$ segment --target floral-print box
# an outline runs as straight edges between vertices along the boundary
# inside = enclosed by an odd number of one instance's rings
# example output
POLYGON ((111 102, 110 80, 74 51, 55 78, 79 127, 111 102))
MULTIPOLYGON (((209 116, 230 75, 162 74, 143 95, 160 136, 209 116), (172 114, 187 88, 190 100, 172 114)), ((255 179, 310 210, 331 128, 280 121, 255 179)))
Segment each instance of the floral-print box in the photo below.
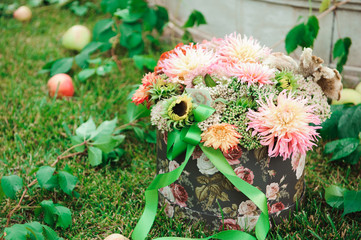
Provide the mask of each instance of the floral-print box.
MULTIPOLYGON (((201 150, 197 147, 179 179, 171 185, 159 190, 160 202, 169 217, 177 216, 189 221, 204 222, 206 228, 210 230, 223 229, 252 230, 255 226, 260 213, 255 204, 233 186, 212 164, 201 150)), ((282 157, 272 158, 268 157, 267 147, 249 151, 245 149, 237 148, 225 155, 225 156, 237 175, 244 180, 263 191, 268 199, 268 207, 272 223, 278 223, 282 218, 289 218, 289 212, 296 207, 296 201, 300 201, 303 197, 304 189, 304 175, 305 157, 295 156, 284 161, 282 157)), ((159 173, 169 172, 178 167, 184 160, 184 154, 171 161, 166 158, 166 135, 158 133, 157 140, 157 167, 159 173)))

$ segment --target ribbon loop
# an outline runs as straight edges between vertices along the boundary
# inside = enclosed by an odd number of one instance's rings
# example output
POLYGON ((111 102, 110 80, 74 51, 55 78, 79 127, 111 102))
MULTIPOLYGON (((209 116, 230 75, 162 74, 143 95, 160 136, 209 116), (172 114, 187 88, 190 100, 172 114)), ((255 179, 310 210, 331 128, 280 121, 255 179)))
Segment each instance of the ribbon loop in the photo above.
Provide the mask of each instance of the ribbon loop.
MULTIPOLYGON (((219 149, 216 150, 212 148, 206 147, 200 144, 202 131, 198 128, 198 123, 205 120, 214 113, 215 109, 205 105, 200 105, 193 110, 195 122, 189 127, 183 127, 182 130, 175 129, 168 133, 167 148, 167 159, 172 160, 184 152, 185 156, 184 162, 177 168, 170 172, 157 175, 145 192, 145 198, 146 202, 144 211, 140 219, 133 232, 132 237, 133 240, 144 240, 147 236, 153 224, 157 212, 158 200, 158 190, 173 183, 179 178, 191 156, 196 146, 199 145, 204 153, 218 170, 238 189, 257 205, 256 206, 262 211, 257 222, 255 231, 257 239, 264 240, 266 237, 270 228, 267 201, 265 194, 255 187, 249 184, 237 176, 219 149)), ((203 239, 212 239, 210 238, 225 240, 238 239, 251 240, 255 240, 255 237, 242 231, 231 230, 229 231, 223 231, 203 239)), ((156 239, 182 240, 191 240, 188 238, 165 237, 156 239)))

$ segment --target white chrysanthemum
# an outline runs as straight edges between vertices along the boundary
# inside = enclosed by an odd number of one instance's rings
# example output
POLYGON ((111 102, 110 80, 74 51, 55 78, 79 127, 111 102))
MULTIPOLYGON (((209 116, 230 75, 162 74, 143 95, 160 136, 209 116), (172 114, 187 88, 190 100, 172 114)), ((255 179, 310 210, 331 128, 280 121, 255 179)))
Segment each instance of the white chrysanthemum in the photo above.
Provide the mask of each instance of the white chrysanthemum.
POLYGON ((223 42, 218 49, 218 53, 221 57, 221 60, 229 62, 241 62, 245 63, 247 62, 252 63, 259 62, 266 56, 270 54, 271 50, 268 48, 260 45, 259 42, 251 37, 248 38, 244 35, 243 39, 241 34, 232 33, 224 38, 223 42))
POLYGON ((172 130, 171 129, 169 125, 168 127, 167 120, 162 116, 164 101, 165 100, 161 101, 160 101, 152 108, 151 113, 151 123, 157 127, 157 129, 164 133, 164 132, 168 132, 172 130))
POLYGON ((197 76, 204 76, 211 71, 212 66, 217 62, 217 57, 215 53, 211 51, 201 47, 197 45, 188 45, 181 48, 175 49, 168 59, 163 60, 160 65, 163 71, 169 78, 173 79, 177 79, 177 82, 181 83, 189 87, 193 87, 192 80, 197 76))

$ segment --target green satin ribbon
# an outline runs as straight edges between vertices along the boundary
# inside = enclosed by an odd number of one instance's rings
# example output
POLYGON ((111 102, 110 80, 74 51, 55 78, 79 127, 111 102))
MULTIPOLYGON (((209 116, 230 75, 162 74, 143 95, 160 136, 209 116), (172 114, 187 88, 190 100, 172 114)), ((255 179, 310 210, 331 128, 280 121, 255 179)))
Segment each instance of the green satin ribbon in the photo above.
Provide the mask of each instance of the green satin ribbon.
MULTIPOLYGON (((232 168, 227 161, 220 150, 216 150, 212 148, 206 147, 200 144, 201 136, 201 131, 198 127, 198 123, 207 119, 215 110, 207 105, 200 105, 193 111, 195 122, 192 126, 182 128, 182 130, 175 129, 168 133, 167 150, 167 159, 172 160, 181 154, 185 151, 185 160, 178 168, 170 172, 157 175, 145 192, 145 206, 144 211, 132 234, 132 239, 137 240, 144 240, 147 236, 153 224, 157 212, 158 204, 158 190, 175 182, 180 176, 189 160, 191 155, 198 143, 204 153, 216 167, 229 181, 258 206, 262 212, 257 222, 255 230, 257 239, 261 239, 265 239, 270 228, 266 196, 260 190, 241 179, 235 174, 232 168)), ((224 240, 243 239, 248 240, 252 240, 256 239, 255 237, 245 232, 234 230, 226 230, 204 239, 210 239, 212 238, 224 240)), ((190 238, 163 237, 155 239, 183 240, 190 240, 190 238)))

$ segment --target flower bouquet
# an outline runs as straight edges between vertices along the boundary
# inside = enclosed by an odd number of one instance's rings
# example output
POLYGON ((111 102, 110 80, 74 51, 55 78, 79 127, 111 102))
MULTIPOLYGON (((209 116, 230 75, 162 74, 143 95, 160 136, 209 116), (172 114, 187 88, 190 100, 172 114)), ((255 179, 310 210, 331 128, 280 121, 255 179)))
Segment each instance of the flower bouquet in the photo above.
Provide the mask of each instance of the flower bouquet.
POLYGON ((323 60, 312 55, 312 50, 308 48, 304 49, 298 63, 292 58, 263 46, 255 39, 234 33, 221 39, 214 39, 196 44, 178 45, 172 50, 162 54, 154 71, 145 75, 140 86, 133 96, 133 102, 151 107, 151 121, 158 129, 157 143, 158 155, 157 165, 160 177, 167 174, 172 175, 172 180, 158 185, 160 201, 169 217, 178 216, 186 219, 206 222, 206 227, 213 229, 221 229, 252 230, 261 216, 268 222, 269 215, 276 221, 282 216, 288 216, 296 201, 302 198, 304 190, 303 176, 306 154, 316 143, 319 136, 317 130, 330 115, 330 108, 327 98, 339 99, 342 87, 340 74, 335 70, 322 65, 323 60), (263 202, 254 197, 255 194, 261 196, 265 195, 263 202))

